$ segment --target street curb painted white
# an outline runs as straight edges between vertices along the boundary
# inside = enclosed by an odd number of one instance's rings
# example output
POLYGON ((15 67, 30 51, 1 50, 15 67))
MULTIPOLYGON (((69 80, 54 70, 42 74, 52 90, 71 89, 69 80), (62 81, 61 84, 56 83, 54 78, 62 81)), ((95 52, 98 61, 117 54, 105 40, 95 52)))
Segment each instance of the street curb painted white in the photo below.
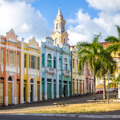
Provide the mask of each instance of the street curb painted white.
POLYGON ((0 113, 0 115, 25 115, 38 116, 47 116, 45 117, 49 116, 60 117, 71 117, 84 118, 120 118, 120 115, 92 115, 78 114, 47 114, 33 113, 0 113))

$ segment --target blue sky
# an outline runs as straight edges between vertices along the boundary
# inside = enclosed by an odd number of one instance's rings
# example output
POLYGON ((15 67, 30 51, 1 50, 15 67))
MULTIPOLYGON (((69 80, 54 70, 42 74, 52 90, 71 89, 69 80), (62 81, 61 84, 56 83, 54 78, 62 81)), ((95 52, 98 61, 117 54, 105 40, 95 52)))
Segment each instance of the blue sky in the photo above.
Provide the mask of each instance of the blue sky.
POLYGON ((92 42, 92 40, 94 36, 94 34, 99 34, 101 31, 102 35, 102 38, 101 36, 100 42, 105 40, 104 39, 108 36, 114 36, 118 37, 117 32, 115 25, 119 25, 120 27, 120 0, 0 0, 0 16, 5 16, 0 18, 0 34, 2 34, 6 32, 10 29, 12 28, 19 37, 24 37, 26 41, 29 37, 33 35, 36 39, 38 41, 42 40, 45 37, 50 37, 53 29, 54 28, 54 24, 53 22, 56 17, 58 10, 58 6, 60 5, 63 16, 66 21, 66 31, 68 32, 69 36, 69 41, 70 45, 74 45, 78 42, 85 41, 92 42))
MULTIPOLYGON (((37 0, 34 2, 30 4, 35 8, 35 9, 40 11, 42 15, 46 18, 48 26, 48 27, 53 28, 54 23, 53 22, 57 14, 58 8, 59 4, 60 5, 62 13, 64 17, 64 19, 68 19, 70 18, 74 19, 76 17, 75 15, 78 11, 79 9, 83 9, 83 13, 88 13, 90 16, 92 20, 94 17, 98 17, 98 14, 99 10, 95 10, 94 8, 89 7, 88 1, 87 3, 85 0, 37 0)), ((66 29, 68 29, 68 25, 66 22, 66 29)))

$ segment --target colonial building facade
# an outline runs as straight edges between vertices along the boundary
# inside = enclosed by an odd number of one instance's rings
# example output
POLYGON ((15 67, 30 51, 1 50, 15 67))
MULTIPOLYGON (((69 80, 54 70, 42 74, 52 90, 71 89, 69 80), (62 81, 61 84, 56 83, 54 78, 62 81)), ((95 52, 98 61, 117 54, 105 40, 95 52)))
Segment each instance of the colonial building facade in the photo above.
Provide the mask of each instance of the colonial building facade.
POLYGON ((40 99, 40 89, 41 73, 41 50, 39 46, 38 42, 36 42, 36 39, 32 36, 28 39, 28 43, 27 43, 23 41, 21 41, 21 42, 24 47, 22 47, 23 58, 22 61, 22 68, 23 66, 22 70, 23 70, 22 76, 23 80, 21 84, 22 88, 22 95, 23 99, 21 100, 24 104, 24 102, 39 101, 40 99))
POLYGON ((85 90, 86 87, 86 85, 85 76, 86 78, 85 73, 85 68, 86 70, 85 66, 84 68, 80 75, 78 73, 78 65, 79 61, 77 55, 77 51, 76 46, 70 46, 70 50, 72 51, 72 94, 74 95, 85 94, 86 92, 86 88, 85 90))
POLYGON ((17 41, 17 36, 13 30, 12 28, 10 31, 5 33, 5 35, 0 35, 0 104, 4 105, 13 104, 19 104, 20 102, 21 86, 20 82, 21 84, 21 43, 18 39, 17 41))
POLYGON ((65 21, 62 14, 59 5, 58 13, 55 20, 54 21, 54 30, 51 36, 52 37, 47 37, 42 40, 41 39, 40 46, 38 43, 35 38, 33 36, 28 39, 28 43, 24 41, 24 38, 20 38, 20 42, 17 37, 17 36, 13 30, 14 29, 12 29, 4 35, 0 35, 0 105, 18 104, 28 102, 44 100, 58 98, 63 97, 67 97, 71 96, 75 94, 82 94, 86 93, 85 86, 86 86, 85 75, 85 69, 80 76, 79 74, 78 76, 77 68, 78 64, 78 60, 76 52, 77 52, 75 47, 71 47, 68 43, 68 34, 65 29, 65 21))
POLYGON ((48 37, 41 42, 42 62, 41 60, 42 69, 41 78, 42 79, 41 83, 41 87, 42 95, 41 93, 42 99, 48 99, 52 98, 52 99, 61 97, 62 96, 70 96, 71 84, 71 67, 70 69, 71 61, 71 55, 69 50, 69 46, 65 44, 60 48, 57 44, 57 46, 54 46, 54 40, 52 38, 48 37))
POLYGON ((53 98, 51 99, 62 97, 67 97, 71 95, 72 95, 72 78, 71 74, 72 68, 72 55, 70 50, 69 49, 68 39, 68 35, 66 31, 65 30, 65 19, 64 21, 61 11, 59 6, 59 8, 58 13, 54 22, 54 27, 55 25, 54 31, 52 34, 52 38, 48 37, 44 39, 41 43, 42 57, 42 70, 41 77, 42 81, 41 85, 42 95, 41 93, 42 99, 48 99, 53 98))

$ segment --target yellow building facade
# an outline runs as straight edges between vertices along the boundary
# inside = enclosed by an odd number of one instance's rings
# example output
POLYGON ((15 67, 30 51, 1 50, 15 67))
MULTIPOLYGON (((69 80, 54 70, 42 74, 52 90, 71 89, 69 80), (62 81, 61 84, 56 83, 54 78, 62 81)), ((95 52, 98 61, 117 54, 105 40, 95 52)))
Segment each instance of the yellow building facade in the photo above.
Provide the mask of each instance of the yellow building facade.
POLYGON ((71 46, 70 49, 71 52, 72 50, 72 94, 74 95, 85 94, 86 92, 86 88, 85 85, 86 87, 85 82, 85 68, 81 73, 81 75, 78 74, 78 60, 79 62, 77 55, 76 47, 75 46, 71 46))
POLYGON ((40 89, 41 73, 41 65, 40 67, 41 59, 41 53, 40 49, 41 50, 39 46, 38 41, 37 43, 35 39, 32 35, 32 38, 31 36, 29 40, 28 38, 28 43, 23 42, 24 46, 23 51, 24 51, 23 58, 23 81, 22 85, 23 91, 22 90, 23 96, 22 94, 23 98, 23 102, 39 101, 41 97, 40 96, 40 91, 41 93, 40 89))

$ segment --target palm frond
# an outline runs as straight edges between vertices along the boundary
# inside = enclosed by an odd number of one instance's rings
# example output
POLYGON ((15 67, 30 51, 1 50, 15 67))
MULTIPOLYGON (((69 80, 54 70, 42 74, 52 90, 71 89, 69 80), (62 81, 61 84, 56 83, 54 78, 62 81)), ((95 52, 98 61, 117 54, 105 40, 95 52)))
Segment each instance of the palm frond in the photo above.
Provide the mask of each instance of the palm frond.
POLYGON ((104 40, 107 42, 120 42, 120 40, 117 38, 113 36, 109 36, 104 40))
POLYGON ((118 33, 118 38, 120 42, 120 26, 116 25, 118 33))
POLYGON ((92 43, 94 44, 98 43, 99 39, 99 38, 101 35, 101 33, 98 34, 100 35, 95 35, 92 43))

